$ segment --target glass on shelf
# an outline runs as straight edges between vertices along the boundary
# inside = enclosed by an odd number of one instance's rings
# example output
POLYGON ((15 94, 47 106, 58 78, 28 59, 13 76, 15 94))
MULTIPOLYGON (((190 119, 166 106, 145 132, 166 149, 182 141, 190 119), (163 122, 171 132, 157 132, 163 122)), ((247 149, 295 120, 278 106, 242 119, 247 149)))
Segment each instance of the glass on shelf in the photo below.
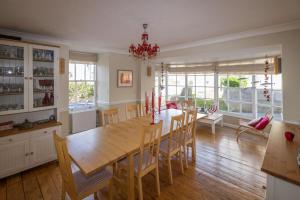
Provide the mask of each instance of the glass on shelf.
POLYGON ((54 51, 52 50, 37 49, 33 49, 33 103, 33 107, 36 108, 49 106, 53 106, 54 104, 54 51))
POLYGON ((0 108, 0 112, 7 111, 12 111, 24 109, 24 48, 15 46, 5 45, 0 45, 0 103, 1 101, 0 108))
POLYGON ((54 52, 53 50, 37 49, 33 49, 33 61, 46 62, 54 62, 54 52))
POLYGON ((23 60, 24 58, 24 49, 25 48, 21 47, 6 45, 0 45, 0 59, 6 59, 19 60, 23 60))

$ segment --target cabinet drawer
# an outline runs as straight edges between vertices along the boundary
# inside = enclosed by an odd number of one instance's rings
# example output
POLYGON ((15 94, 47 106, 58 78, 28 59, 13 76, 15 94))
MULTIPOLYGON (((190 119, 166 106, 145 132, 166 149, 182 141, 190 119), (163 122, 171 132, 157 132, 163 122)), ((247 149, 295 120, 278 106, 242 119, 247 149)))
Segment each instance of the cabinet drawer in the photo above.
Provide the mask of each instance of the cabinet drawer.
POLYGON ((29 138, 29 133, 21 133, 23 134, 12 135, 10 136, 0 137, 0 145, 3 145, 16 142, 26 140, 29 138))
POLYGON ((55 126, 57 127, 52 127, 39 130, 31 132, 30 137, 31 138, 40 137, 38 136, 52 135, 55 130, 58 135, 59 133, 59 126, 55 126))

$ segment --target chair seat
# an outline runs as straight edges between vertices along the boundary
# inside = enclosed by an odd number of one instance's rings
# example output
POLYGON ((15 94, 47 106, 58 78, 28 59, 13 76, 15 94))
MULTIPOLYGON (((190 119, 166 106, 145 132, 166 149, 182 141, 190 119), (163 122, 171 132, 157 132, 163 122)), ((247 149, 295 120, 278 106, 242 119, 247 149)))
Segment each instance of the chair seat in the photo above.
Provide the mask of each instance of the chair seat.
MULTIPOLYGON (((136 174, 138 171, 139 160, 141 155, 140 153, 139 153, 134 156, 134 170, 136 174)), ((121 168, 127 167, 128 165, 128 159, 124 159, 118 162, 118 163, 121 168)), ((149 154, 149 150, 145 150, 147 151, 144 151, 144 157, 143 155, 144 159, 142 160, 146 160, 148 158, 149 154)), ((155 157, 153 155, 151 162, 150 160, 151 164, 155 164, 155 157)), ((145 168, 146 163, 143 163, 142 168, 143 171, 145 168)))
POLYGON ((239 125, 242 126, 249 128, 255 128, 253 127, 248 125, 248 122, 241 120, 239 120, 239 125))
POLYGON ((172 146, 171 146, 169 151, 169 140, 167 139, 165 140, 163 140, 160 145, 160 151, 161 153, 166 155, 170 153, 168 152, 172 152, 178 149, 179 148, 181 148, 176 145, 176 143, 175 139, 172 143, 172 146))
POLYGON ((75 182, 77 190, 79 194, 83 194, 84 193, 88 191, 86 190, 93 190, 93 188, 98 188, 97 186, 101 185, 99 184, 104 184, 111 179, 113 174, 109 170, 105 169, 101 170, 101 171, 90 176, 85 176, 80 170, 73 172, 74 183, 75 182))

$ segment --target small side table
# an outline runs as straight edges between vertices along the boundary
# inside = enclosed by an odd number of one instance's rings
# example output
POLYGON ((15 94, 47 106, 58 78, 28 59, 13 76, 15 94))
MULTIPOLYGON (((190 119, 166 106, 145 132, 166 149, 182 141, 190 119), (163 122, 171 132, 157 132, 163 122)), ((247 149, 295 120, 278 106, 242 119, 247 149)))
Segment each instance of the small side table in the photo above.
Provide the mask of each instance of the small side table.
POLYGON ((215 125, 220 122, 221 122, 221 126, 223 127, 223 114, 219 113, 214 113, 212 114, 208 114, 206 117, 199 119, 200 122, 208 124, 211 124, 212 128, 212 133, 215 134, 215 125))

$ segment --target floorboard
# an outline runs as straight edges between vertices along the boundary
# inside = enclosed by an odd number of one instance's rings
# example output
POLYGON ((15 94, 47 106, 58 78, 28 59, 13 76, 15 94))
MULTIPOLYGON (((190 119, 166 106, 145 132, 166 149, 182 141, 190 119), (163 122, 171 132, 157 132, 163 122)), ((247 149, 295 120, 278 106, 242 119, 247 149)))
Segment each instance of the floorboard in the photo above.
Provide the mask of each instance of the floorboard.
MULTIPOLYGON (((217 127, 215 136, 210 133, 210 127, 200 124, 197 128, 197 149, 196 162, 189 161, 189 166, 182 175, 179 168, 179 163, 175 158, 172 162, 174 185, 169 185, 167 167, 162 159, 160 163, 160 173, 161 195, 158 199, 156 194, 154 174, 149 174, 143 178, 143 185, 144 199, 148 200, 153 199, 172 200, 176 199, 203 200, 263 200, 265 195, 266 174, 260 171, 267 141, 265 138, 253 135, 243 135, 237 144, 234 129, 217 127)), ((62 183, 61 176, 57 162, 53 162, 48 164, 32 169, 10 177, 0 180, 0 200, 56 200, 60 199, 61 187, 62 183)), ((125 194, 115 189, 114 199, 125 199, 125 194)), ((94 199, 92 195, 84 200, 94 199)), ((107 192, 103 192, 103 196, 107 197, 107 192)))

